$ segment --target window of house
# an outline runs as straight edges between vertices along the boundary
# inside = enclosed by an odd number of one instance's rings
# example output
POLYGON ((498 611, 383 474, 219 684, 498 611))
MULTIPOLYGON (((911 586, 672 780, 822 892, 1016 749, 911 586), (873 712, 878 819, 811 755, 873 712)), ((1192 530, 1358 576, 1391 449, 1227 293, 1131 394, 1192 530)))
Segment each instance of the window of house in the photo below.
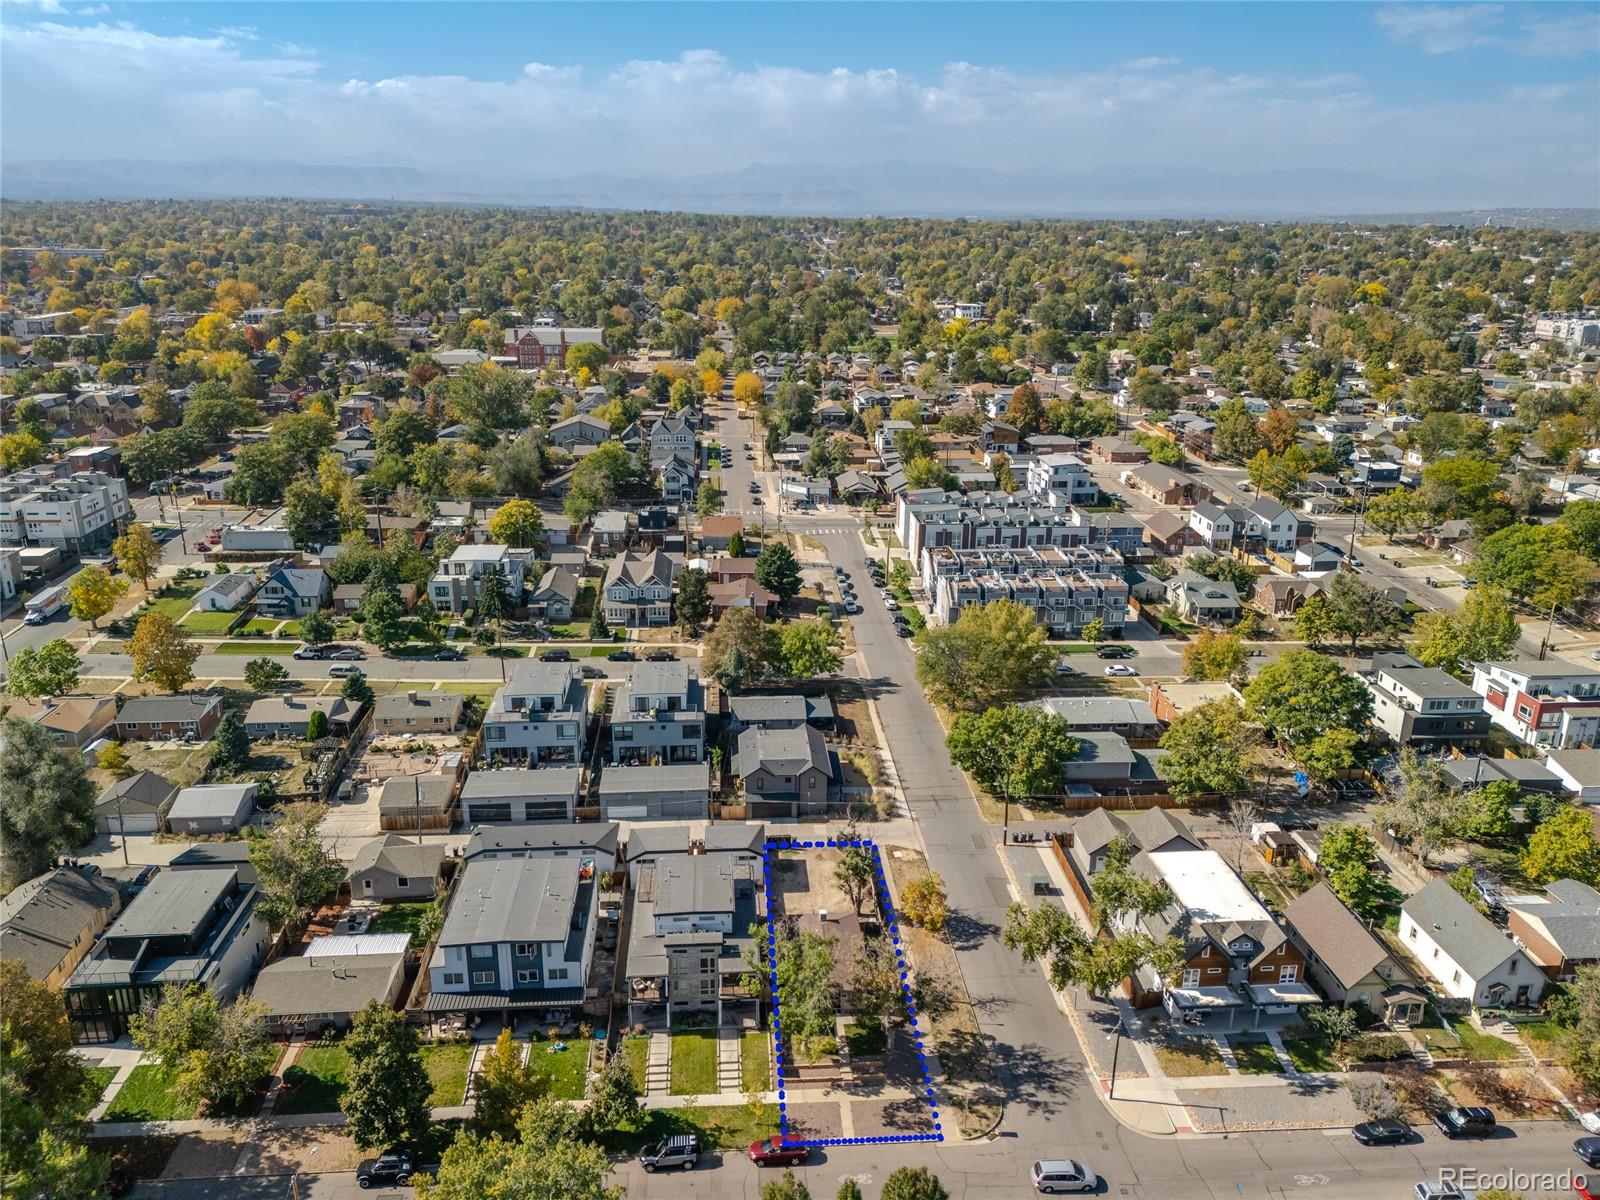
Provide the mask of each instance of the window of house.
POLYGON ((464 975, 459 972, 446 972, 443 976, 443 981, 445 986, 460 986, 464 981, 464 975))
POLYGON ((495 981, 495 973, 492 971, 472 971, 472 982, 475 984, 493 984, 495 981))
POLYGON ((1222 973, 1222 967, 1209 967, 1206 973, 1209 975, 1218 975, 1222 973))
POLYGON ((409 887, 409 881, 407 877, 397 877, 396 881, 396 885, 401 888, 409 887))
POLYGON ((517 943, 514 947, 515 955, 524 957, 531 956, 534 952, 534 945, 531 943, 517 943))
POLYGON ((529 969, 524 969, 516 971, 516 979, 519 984, 525 984, 538 982, 539 974, 537 970, 529 969))
POLYGON ((547 976, 550 981, 566 980, 569 976, 569 968, 552 968, 548 971, 547 976))
POLYGON ((494 950, 492 946, 488 945, 474 945, 470 947, 470 956, 473 958, 485 959, 493 957, 494 950))
POLYGON ((1280 971, 1280 980, 1284 983, 1288 983, 1296 981, 1298 972, 1297 964, 1284 964, 1280 971))
POLYGON ((1200 973, 1198 969, 1185 969, 1182 976, 1181 985, 1184 988, 1193 988, 1199 986, 1200 973))
POLYGON ((1514 956, 1509 962, 1507 968, 1507 974, 1516 974, 1518 969, 1518 961, 1514 956))
POLYGON ((1452 984, 1459 984, 1461 980, 1461 974, 1459 970, 1457 970, 1452 973, 1452 984))

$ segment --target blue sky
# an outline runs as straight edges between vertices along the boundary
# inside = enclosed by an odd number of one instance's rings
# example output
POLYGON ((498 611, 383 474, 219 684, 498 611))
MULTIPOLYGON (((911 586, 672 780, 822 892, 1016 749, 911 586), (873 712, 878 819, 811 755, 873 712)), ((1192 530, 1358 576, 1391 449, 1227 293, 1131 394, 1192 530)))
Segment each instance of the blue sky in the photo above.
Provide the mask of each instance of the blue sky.
POLYGON ((187 162, 241 154, 313 163, 367 162, 564 176, 601 169, 682 176, 778 161, 852 167, 892 160, 1018 171, 1068 160, 1107 167, 1158 162, 1178 171, 1342 170, 1438 179, 1438 205, 1465 189, 1479 203, 1498 187, 1510 203, 1600 204, 1600 6, 1557 4, 647 4, 387 3, 121 4, 79 0, 0 0, 6 159, 140 157, 187 162))

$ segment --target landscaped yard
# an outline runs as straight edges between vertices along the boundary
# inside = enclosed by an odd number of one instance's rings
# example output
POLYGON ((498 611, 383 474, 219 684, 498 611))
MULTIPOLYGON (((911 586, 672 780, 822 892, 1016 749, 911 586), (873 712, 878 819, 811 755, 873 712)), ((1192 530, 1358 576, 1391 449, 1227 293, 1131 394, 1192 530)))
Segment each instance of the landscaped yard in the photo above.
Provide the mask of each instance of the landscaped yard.
POLYGON ((87 1089, 97 1103, 115 1076, 117 1068, 111 1067, 88 1067, 85 1072, 88 1079, 87 1089))
POLYGON ((540 1038, 534 1040, 530 1048, 529 1065, 546 1085, 546 1094, 556 1099, 577 1100, 584 1097, 588 1057, 588 1043, 582 1037, 565 1042, 565 1049, 555 1051, 553 1043, 540 1038))
POLYGON ((284 1089, 279 1096, 274 1111, 279 1114, 333 1113, 340 1111, 339 1097, 343 1089, 349 1061, 348 1056, 342 1045, 312 1045, 304 1048, 294 1064, 284 1074, 284 1089))
POLYGON ((741 1040, 741 1086, 746 1093, 770 1090, 770 1061, 768 1035, 765 1031, 751 1030, 744 1033, 741 1040))
POLYGON ((450 1107, 462 1105, 466 1092, 467 1075, 472 1053, 472 1045, 463 1043, 423 1046, 421 1054, 424 1065, 433 1087, 429 1100, 430 1107, 450 1107))
POLYGON ((640 1094, 645 1090, 649 1040, 647 1036, 629 1036, 621 1039, 618 1049, 640 1094))
POLYGON ((1552 1058, 1558 1056, 1567 1036, 1567 1031, 1546 1018, 1537 1021, 1517 1023, 1517 1030, 1536 1055, 1542 1058, 1552 1058))
POLYGON ((1246 1074, 1279 1074, 1282 1070, 1281 1065, 1273 1048, 1265 1038, 1257 1035, 1241 1035, 1229 1037, 1229 1042, 1240 1071, 1246 1074))
POLYGON ((1518 1056, 1516 1047, 1504 1039, 1478 1031, 1464 1017, 1450 1017, 1449 1021, 1467 1057, 1481 1061, 1500 1061, 1513 1059, 1518 1056))
POLYGON ((150 601, 152 609, 161 612, 177 622, 192 606, 194 596, 199 590, 198 585, 190 584, 174 584, 163 589, 150 601))
POLYGON ((875 1022, 864 1023, 852 1022, 845 1028, 845 1042, 850 1054, 854 1056, 883 1054, 887 1046, 887 1034, 881 1023, 875 1022))
POLYGON ((738 1104, 705 1108, 693 1107, 648 1109, 634 1122, 601 1132, 600 1139, 603 1148, 614 1153, 634 1153, 646 1145, 677 1134, 698 1133, 704 1147, 714 1149, 742 1149, 755 1140, 767 1137, 778 1131, 778 1108, 772 1104, 758 1105, 738 1104))
POLYGON ((240 628, 241 632, 254 634, 271 635, 279 626, 282 622, 277 618, 263 618, 257 617, 245 622, 240 628))
POLYGON ((1179 1077, 1188 1077, 1226 1074, 1219 1051, 1210 1040, 1170 1037, 1155 1046, 1154 1051, 1166 1074, 1179 1077))
POLYGON ((673 1033, 670 1069, 670 1093, 676 1095, 697 1095, 714 1093, 718 1090, 717 1079, 717 1039, 715 1031, 696 1031, 673 1033))
POLYGON ((182 1100, 174 1091, 167 1071, 157 1064, 143 1063, 134 1068, 119 1090, 104 1118, 108 1122, 186 1120, 195 1117, 195 1108, 182 1100))
POLYGON ((230 612, 217 612, 196 610, 183 617, 179 623, 185 630, 198 635, 222 636, 227 633, 238 614, 230 612))
POLYGON ((420 945, 421 939, 418 935, 418 926, 423 916, 431 907, 431 902, 421 901, 393 902, 384 904, 374 918, 369 930, 374 933, 396 933, 403 932, 412 935, 413 945, 420 945))
POLYGON ((1337 1065, 1331 1057, 1331 1043, 1319 1034, 1307 1030, 1295 1032, 1285 1032, 1282 1036, 1286 1050, 1297 1069, 1303 1072, 1322 1072, 1338 1070, 1337 1065))

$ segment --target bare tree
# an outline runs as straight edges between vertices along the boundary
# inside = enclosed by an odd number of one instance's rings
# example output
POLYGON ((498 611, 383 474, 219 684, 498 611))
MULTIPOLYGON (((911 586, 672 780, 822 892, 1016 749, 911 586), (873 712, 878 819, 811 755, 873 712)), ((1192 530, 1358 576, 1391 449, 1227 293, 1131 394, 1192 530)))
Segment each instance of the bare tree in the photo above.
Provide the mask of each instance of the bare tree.
POLYGON ((1225 816, 1226 825, 1235 836, 1232 845, 1234 871, 1241 874, 1244 858, 1250 844, 1252 826, 1261 820, 1262 810, 1257 802, 1245 795, 1229 801, 1225 816))

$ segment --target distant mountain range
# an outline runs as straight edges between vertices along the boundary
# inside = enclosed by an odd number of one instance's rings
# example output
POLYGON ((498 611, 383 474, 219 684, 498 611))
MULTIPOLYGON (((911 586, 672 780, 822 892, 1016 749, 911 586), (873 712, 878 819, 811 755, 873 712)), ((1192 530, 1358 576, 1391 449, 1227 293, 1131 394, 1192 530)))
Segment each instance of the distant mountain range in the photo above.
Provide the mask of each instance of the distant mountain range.
POLYGON ((0 189, 7 200, 290 198, 834 217, 873 215, 1008 218, 1070 217, 1114 219, 1190 218, 1508 225, 1587 229, 1600 228, 1600 209, 1510 207, 1478 194, 1482 185, 1472 177, 1409 179, 1352 171, 1286 168, 1241 175, 1194 169, 1155 169, 1145 166, 1028 169, 1020 172, 890 161, 866 167, 754 164, 739 171, 679 178, 592 173, 559 178, 383 164, 337 165, 239 160, 198 162, 32 160, 4 163, 0 189), (1443 209, 1436 204, 1440 194, 1461 196, 1468 207, 1443 209))

